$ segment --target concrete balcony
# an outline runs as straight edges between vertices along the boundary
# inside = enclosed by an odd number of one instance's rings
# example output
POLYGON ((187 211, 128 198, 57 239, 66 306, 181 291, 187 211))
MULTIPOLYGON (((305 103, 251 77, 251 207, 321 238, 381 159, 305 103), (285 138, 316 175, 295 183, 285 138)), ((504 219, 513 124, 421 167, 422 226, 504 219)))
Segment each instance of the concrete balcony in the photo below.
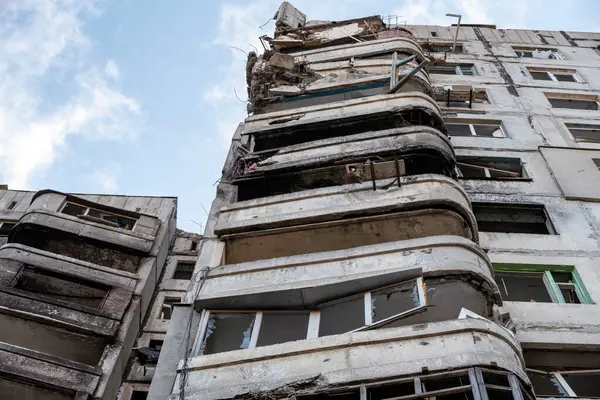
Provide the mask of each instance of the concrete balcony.
MULTIPOLYGON (((528 388, 529 384, 519 344, 510 332, 490 321, 471 319, 463 319, 413 326, 344 334, 251 349, 245 351, 228 352, 191 358, 188 363, 185 399, 215 399, 228 398, 250 392, 267 394, 280 388, 290 388, 288 395, 294 395, 298 391, 320 390, 330 388, 340 388, 376 379, 386 379, 449 370, 474 366, 493 366, 512 373, 528 388), (292 384, 305 381, 305 385, 296 387, 292 384)), ((179 377, 174 386, 174 391, 170 399, 179 399, 179 377)))
POLYGON ((254 152, 281 148, 287 146, 319 140, 411 125, 422 125, 432 127, 446 134, 446 128, 439 107, 431 97, 419 92, 385 94, 350 100, 257 115, 247 118, 243 127, 242 135, 251 135, 253 140, 251 148, 254 152))
POLYGON ((379 55, 389 54, 391 60, 391 54, 397 51, 399 60, 412 55, 416 56, 417 61, 423 61, 425 58, 421 48, 417 42, 407 37, 395 37, 389 38, 342 45, 288 53, 289 55, 294 56, 296 63, 306 63, 310 64, 346 60, 353 58, 360 58, 375 57, 379 55))
POLYGON ((225 243, 225 263, 237 263, 262 259, 351 248, 366 245, 438 235, 454 235, 477 241, 478 236, 476 223, 466 192, 454 181, 441 175, 423 175, 400 179, 400 187, 390 179, 376 182, 378 189, 374 191, 372 182, 310 190, 283 195, 234 203, 221 209, 215 232, 225 243))
POLYGON ((238 188, 238 199, 243 200, 316 188, 341 185, 351 182, 357 182, 408 175, 435 173, 453 177, 455 164, 454 150, 447 137, 437 130, 424 126, 411 126, 328 139, 287 147, 279 150, 269 157, 251 153, 243 158, 245 165, 256 164, 254 170, 247 170, 234 181, 238 188), (366 160, 377 160, 371 170, 366 160))

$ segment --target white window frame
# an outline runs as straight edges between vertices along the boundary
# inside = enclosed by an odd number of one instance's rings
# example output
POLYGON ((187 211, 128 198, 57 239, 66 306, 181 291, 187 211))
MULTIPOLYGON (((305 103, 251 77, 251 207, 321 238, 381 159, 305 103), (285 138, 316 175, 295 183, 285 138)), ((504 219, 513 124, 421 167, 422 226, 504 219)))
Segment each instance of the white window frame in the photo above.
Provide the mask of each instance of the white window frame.
MULTIPOLYGON (((362 296, 364 307, 364 325, 345 333, 359 332, 378 328, 392 322, 415 314, 424 311, 427 306, 426 285, 422 277, 409 280, 378 288, 356 295, 349 296, 324 303, 319 305, 319 308, 325 307, 356 298, 362 296), (372 304, 372 293, 406 284, 414 281, 417 290, 419 301, 419 305, 373 323, 372 304)), ((201 356, 203 351, 201 347, 205 340, 206 332, 211 313, 255 314, 249 344, 246 349, 255 348, 259 337, 262 320, 265 313, 282 314, 309 314, 309 320, 305 339, 311 339, 319 337, 319 330, 321 313, 318 309, 314 310, 234 310, 203 309, 201 315, 198 332, 192 348, 192 356, 201 356)))
POLYGON ((539 73, 546 73, 551 80, 551 81, 565 83, 564 81, 561 81, 556 78, 556 75, 571 75, 575 81, 571 83, 584 83, 584 81, 578 73, 574 70, 567 70, 569 71, 574 71, 570 73, 560 73, 558 69, 546 69, 534 67, 527 67, 527 70, 533 80, 537 80, 531 74, 532 72, 539 73))
MULTIPOLYGON (((519 159, 521 168, 521 176, 517 177, 510 177, 510 175, 507 175, 507 179, 503 179, 505 180, 524 181, 531 180, 523 163, 521 159, 519 159)), ((478 168, 484 171, 484 177, 470 178, 465 178, 466 179, 476 180, 479 179, 492 179, 490 171, 490 167, 487 167, 475 164, 469 164, 466 166, 473 168, 478 168)), ((459 178, 464 178, 463 173, 460 167, 466 165, 465 163, 458 159, 461 157, 458 155, 456 163, 456 173, 459 178)), ((483 161, 488 157, 480 156, 483 161)), ((489 159, 493 159, 495 157, 489 157, 489 159)))

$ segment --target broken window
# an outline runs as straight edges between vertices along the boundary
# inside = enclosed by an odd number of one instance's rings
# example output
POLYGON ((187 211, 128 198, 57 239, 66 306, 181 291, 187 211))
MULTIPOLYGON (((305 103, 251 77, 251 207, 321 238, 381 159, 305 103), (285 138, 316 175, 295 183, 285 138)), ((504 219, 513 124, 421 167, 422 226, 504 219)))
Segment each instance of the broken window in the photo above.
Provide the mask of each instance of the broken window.
POLYGON ((472 104, 489 104, 490 102, 485 89, 481 88, 474 88, 469 85, 447 85, 449 86, 440 87, 434 89, 435 95, 435 99, 439 105, 447 107, 472 108, 472 104))
POLYGON ((168 297, 164 299, 164 300, 160 310, 159 319, 168 320, 172 319, 171 318, 173 309, 173 305, 181 302, 181 298, 172 298, 168 297))
MULTIPOLYGON (((447 43, 439 42, 440 43, 432 42, 421 43, 421 47, 424 53, 443 53, 452 52, 453 43, 451 42, 447 43)), ((459 53, 463 52, 463 43, 456 43, 456 47, 454 52, 459 53)))
POLYGON ((528 180, 529 178, 522 164, 521 159, 517 158, 464 156, 459 156, 457 159, 457 168, 458 176, 463 179, 514 180, 528 180))
POLYGON ((447 131, 450 136, 471 136, 492 137, 501 138, 506 136, 501 125, 501 122, 496 120, 474 120, 452 119, 447 119, 447 131))
POLYGON ((575 123, 566 123, 565 125, 573 137, 577 142, 592 143, 600 143, 600 125, 583 124, 575 123))
POLYGON ((5 221, 0 221, 0 236, 8 236, 9 234, 12 229, 16 224, 11 222, 5 221))
POLYGON ((438 65, 428 66, 428 72, 431 74, 457 75, 473 76, 477 75, 477 71, 474 64, 466 64, 448 63, 443 65, 438 65))
POLYGON ((564 59, 564 57, 559 53, 557 49, 553 48, 545 48, 541 49, 529 47, 516 46, 512 46, 512 48, 518 57, 525 58, 551 59, 564 59))
POLYGON ((544 80, 558 82, 582 82, 582 80, 576 72, 575 70, 569 69, 543 68, 545 67, 526 67, 533 79, 538 80, 544 80))
POLYGON ((495 279, 500 289, 503 299, 509 301, 534 302, 551 302, 563 304, 594 304, 579 275, 573 266, 554 265, 528 265, 494 264, 495 279))
POLYGON ((597 95, 570 94, 566 93, 544 93, 553 108, 577 109, 584 110, 600 110, 600 105, 597 95))
POLYGON ((218 352, 257 347, 323 336, 379 328, 424 310, 426 306, 425 286, 422 277, 398 284, 322 304, 314 311, 262 311, 244 312, 206 311, 201 322, 200 337, 203 337, 202 343, 196 343, 194 353, 199 354, 210 354, 218 352))
POLYGON ((192 279, 195 263, 193 262, 178 261, 176 265, 174 273, 172 278, 180 280, 188 280, 192 279))
POLYGON ((65 301, 95 308, 101 308, 104 300, 110 289, 108 286, 80 278, 57 273, 47 270, 40 269, 32 266, 25 266, 18 274, 13 283, 13 288, 41 295, 45 298, 65 301))
POLYGON ((512 204, 490 203, 473 203, 473 209, 477 222, 479 230, 485 232, 521 233, 530 234, 556 234, 554 227, 549 218, 543 205, 531 204, 512 204))
POLYGON ((541 367, 527 368, 527 373, 537 395, 542 396, 565 397, 600 397, 600 386, 597 381, 600 379, 600 370, 579 370, 575 369, 557 370, 541 367))
POLYGON ((17 202, 15 201, 11 201, 6 208, 6 210, 13 210, 17 204, 17 202))
POLYGON ((462 400, 482 399, 499 400, 515 400, 534 397, 520 383, 519 379, 510 372, 498 369, 470 368, 469 369, 455 370, 424 374, 418 376, 406 377, 376 382, 371 381, 366 383, 352 385, 351 387, 307 393, 301 392, 295 393, 295 397, 299 400, 379 400, 408 399, 415 400, 419 399, 462 400), (362 398, 360 392, 365 393, 362 398))
POLYGON ((137 220, 133 218, 82 205, 71 202, 67 202, 62 208, 61 213, 89 220, 95 222, 99 222, 116 227, 129 230, 132 230, 137 220))
POLYGON ((598 169, 600 170, 600 159, 592 159, 592 160, 598 169))

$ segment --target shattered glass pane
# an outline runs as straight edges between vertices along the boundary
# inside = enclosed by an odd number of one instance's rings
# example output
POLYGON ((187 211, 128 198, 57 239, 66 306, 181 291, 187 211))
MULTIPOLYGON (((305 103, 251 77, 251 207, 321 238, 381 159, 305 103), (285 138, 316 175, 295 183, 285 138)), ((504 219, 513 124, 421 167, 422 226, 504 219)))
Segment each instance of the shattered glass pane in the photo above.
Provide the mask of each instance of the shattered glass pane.
POLYGON ((528 371, 527 373, 530 380, 533 386, 536 396, 567 396, 567 394, 558 381, 553 375, 539 373, 528 371))
POLYGON ((411 281, 396 286, 372 292, 372 318, 373 322, 377 322, 389 317, 405 312, 421 305, 416 281, 411 281))
POLYGON ((477 136, 490 137, 504 137, 504 135, 499 125, 473 125, 474 128, 477 136))
POLYGON ((207 324, 205 336, 200 350, 200 354, 212 354, 240 349, 248 348, 250 342, 251 334, 255 318, 255 313, 211 313, 210 318, 207 324))

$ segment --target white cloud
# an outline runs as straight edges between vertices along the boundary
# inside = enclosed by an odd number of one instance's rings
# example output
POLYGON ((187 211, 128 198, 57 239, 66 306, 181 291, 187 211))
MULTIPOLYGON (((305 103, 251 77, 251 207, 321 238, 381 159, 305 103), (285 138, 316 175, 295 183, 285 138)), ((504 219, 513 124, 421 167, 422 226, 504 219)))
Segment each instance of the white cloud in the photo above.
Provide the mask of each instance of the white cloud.
POLYGON ((91 181, 95 184, 99 186, 104 193, 116 193, 118 189, 118 179, 121 173, 121 168, 120 164, 116 163, 112 163, 107 165, 102 168, 95 170, 90 176, 91 181))
POLYGON ((50 167, 57 157, 65 151, 69 135, 80 135, 97 140, 117 140, 134 135, 138 129, 140 107, 136 101, 110 86, 107 77, 114 78, 118 75, 118 68, 112 60, 107 63, 104 73, 87 62, 91 44, 83 32, 82 15, 99 12, 94 8, 95 0, 21 0, 11 3, 0 15, 0 180, 15 188, 28 188, 34 175, 50 167), (47 89, 49 85, 55 85, 57 93, 47 89))
POLYGON ((116 63, 112 60, 108 60, 106 64, 104 72, 107 77, 117 80, 120 78, 120 71, 116 63))

